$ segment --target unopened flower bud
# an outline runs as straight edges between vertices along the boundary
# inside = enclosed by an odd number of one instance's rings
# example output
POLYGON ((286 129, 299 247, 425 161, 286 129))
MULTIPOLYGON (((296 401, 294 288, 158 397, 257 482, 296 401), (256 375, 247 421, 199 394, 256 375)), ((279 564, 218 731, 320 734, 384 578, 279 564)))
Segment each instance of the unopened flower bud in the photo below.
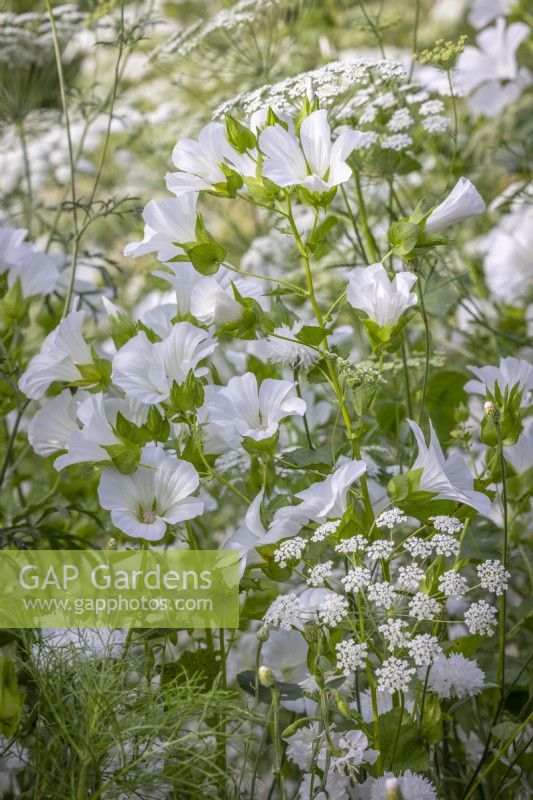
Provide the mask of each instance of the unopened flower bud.
POLYGON ((260 684, 268 688, 275 686, 276 682, 276 678, 275 674, 271 668, 264 665, 259 667, 258 672, 258 677, 260 684))
POLYGON ((386 796, 387 800, 403 800, 403 797, 398 779, 399 778, 393 777, 388 777, 385 782, 386 796))
POLYGON ((116 549, 117 545, 117 541, 114 537, 110 537, 106 543, 105 548, 107 550, 112 550, 116 549))
POLYGON ((267 641, 269 637, 269 632, 268 627, 264 625, 260 627, 256 633, 256 637, 259 642, 263 643, 267 641))
POLYGON ((484 412, 485 416, 490 417, 494 422, 498 422, 500 417, 500 413, 494 402, 490 401, 486 401, 484 405, 484 412))

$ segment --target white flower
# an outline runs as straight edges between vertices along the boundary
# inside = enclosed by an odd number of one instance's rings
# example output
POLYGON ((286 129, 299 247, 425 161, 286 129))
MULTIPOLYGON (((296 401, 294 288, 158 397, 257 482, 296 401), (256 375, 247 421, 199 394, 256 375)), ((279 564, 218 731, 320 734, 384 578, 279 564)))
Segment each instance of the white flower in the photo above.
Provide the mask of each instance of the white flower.
POLYGON ((392 694, 397 691, 407 691, 412 677, 416 671, 415 667, 410 667, 407 661, 391 656, 382 663, 381 667, 376 669, 376 673, 378 680, 378 690, 382 691, 386 691, 392 694))
POLYGON ((341 523, 341 519, 326 522, 321 525, 316 529, 311 538, 311 542, 319 542, 324 540, 330 535, 331 535, 337 531, 341 523))
POLYGON ((498 596, 502 595, 508 588, 508 582, 511 576, 509 571, 503 565, 499 560, 494 559, 490 559, 477 566, 477 572, 481 587, 489 591, 494 593, 498 596))
POLYGON ((295 594, 281 595, 274 600, 267 610, 263 618, 264 625, 280 628, 284 630, 290 630, 294 627, 297 628, 301 626, 302 608, 300 599, 295 594))
POLYGON ((315 588, 322 587, 326 579, 332 575, 333 562, 330 559, 322 564, 315 565, 310 571, 306 581, 308 585, 315 588))
POLYGON ((452 536, 448 534, 436 534, 431 541, 432 547, 437 555, 443 555, 447 557, 458 554, 460 546, 458 541, 452 536))
POLYGON ((416 304, 418 300, 417 295, 409 290, 416 281, 416 276, 412 273, 405 271, 397 273, 393 280, 389 279, 386 269, 379 262, 366 267, 357 267, 350 272, 347 293, 347 299, 353 308, 364 312, 381 327, 395 325, 406 310, 416 304))
POLYGON ((391 781, 394 781, 393 786, 398 788, 401 793, 402 800, 437 800, 437 794, 433 785, 425 776, 414 773, 407 769, 404 773, 396 777, 387 772, 384 776, 377 779, 370 778, 366 781, 371 783, 371 790, 367 800, 388 800, 389 796, 389 788, 391 788, 391 781))
POLYGON ((444 104, 442 100, 436 99, 428 100, 424 102, 420 105, 419 112, 422 116, 424 116, 436 114, 440 114, 444 109, 444 104))
POLYGON ((318 791, 321 784, 321 780, 317 775, 305 774, 302 778, 302 782, 299 787, 298 800, 348 800, 349 794, 348 778, 331 770, 329 770, 325 782, 324 791, 318 791))
POLYGON ((113 524, 119 529, 130 536, 147 540, 159 540, 164 536, 168 524, 173 525, 183 521, 189 520, 202 514, 205 505, 192 495, 199 485, 199 476, 193 465, 165 452, 162 448, 149 444, 143 448, 140 464, 135 473, 126 476, 111 466, 103 469, 98 491, 101 506, 110 511, 113 524))
POLYGON ((32 244, 21 242, 27 232, 23 229, 0 229, 0 274, 7 270, 7 283, 10 288, 19 280, 23 297, 27 298, 36 295, 46 295, 52 293, 58 284, 59 272, 57 267, 58 257, 39 252, 32 244))
POLYGON ((350 640, 344 640, 336 644, 335 648, 337 660, 336 661, 336 668, 340 671, 347 677, 358 668, 364 668, 368 654, 368 647, 367 643, 360 643, 350 640))
POLYGON ((386 137, 381 140, 380 147, 385 150, 401 151, 406 149, 414 142, 410 135, 402 133, 397 133, 386 137))
POLYGON ((369 584, 367 592, 368 599, 378 607, 382 607, 388 610, 396 603, 398 596, 396 592, 390 583, 386 581, 369 584))
POLYGON ((299 367, 307 369, 315 363, 320 357, 320 353, 315 349, 298 341, 296 337, 303 326, 303 322, 296 322, 292 326, 282 325, 276 328, 267 338, 267 343, 266 352, 269 360, 292 368, 299 367))
POLYGON ((464 617, 465 623, 472 634, 478 633, 482 635, 492 636, 496 625, 497 610, 482 599, 480 602, 473 603, 465 613, 464 617))
POLYGON ((412 639, 407 645, 409 653, 414 662, 418 666, 427 666, 432 663, 437 656, 442 652, 439 646, 437 637, 429 634, 419 634, 412 639))
POLYGON ((392 131, 397 132, 404 130, 412 126, 414 122, 408 108, 401 108, 396 110, 387 124, 387 128, 392 131))
POLYGON ((211 122, 201 130, 197 141, 189 138, 180 139, 175 146, 172 155, 173 162, 180 172, 166 173, 166 187, 179 198, 189 193, 208 190, 215 184, 221 183, 225 185, 227 178, 220 165, 224 163, 243 175, 251 176, 255 175, 256 165, 252 157, 248 154, 240 154, 232 148, 226 138, 224 125, 217 122, 211 122))
POLYGON ((326 738, 324 732, 321 733, 318 723, 314 722, 310 725, 301 727, 294 734, 284 738, 287 743, 286 756, 288 760, 295 764, 302 770, 307 770, 311 768, 314 754, 321 763, 324 763, 326 755, 326 738))
POLYGON ((330 591, 318 608, 318 616, 321 623, 329 627, 333 627, 339 623, 348 614, 349 608, 349 601, 345 598, 330 591))
POLYGON ((295 497, 304 501, 299 505, 286 507, 278 510, 275 514, 268 532, 268 536, 283 538, 279 534, 285 532, 285 537, 296 533, 311 520, 318 522, 323 522, 330 518, 337 519, 342 517, 346 510, 348 492, 351 486, 366 470, 366 463, 354 460, 343 465, 325 479, 312 484, 306 489, 296 494, 295 497))
POLYGON ((485 254, 483 263, 487 284, 491 292, 503 300, 515 304, 523 298, 533 278, 533 260, 531 256, 533 249, 533 206, 525 205, 503 216, 496 227, 484 238, 482 250, 485 254))
POLYGON ((267 298, 263 297, 263 289, 260 282, 240 277, 228 270, 221 268, 215 276, 204 277, 197 281, 191 290, 190 307, 191 314, 202 324, 209 325, 216 323, 236 322, 241 319, 245 308, 236 300, 233 288, 233 284, 241 296, 255 298, 266 309, 268 304, 267 298))
POLYGON ((27 229, 19 229, 4 227, 0 227, 0 274, 4 273, 16 260, 16 252, 28 233, 27 229))
POLYGON ((299 138, 278 124, 265 128, 259 138, 259 146, 264 156, 263 167, 263 175, 277 185, 283 187, 297 185, 302 185, 311 191, 323 192, 350 179, 352 172, 346 161, 351 152, 365 139, 363 133, 345 127, 333 144, 331 140, 331 133, 326 111, 322 109, 313 112, 304 119, 301 125, 299 138))
POLYGON ((65 389, 58 395, 48 400, 36 413, 31 420, 28 427, 28 439, 34 450, 38 455, 47 456, 67 448, 71 433, 78 430, 77 409, 80 402, 88 397, 87 393, 83 392, 73 395, 69 389, 65 389))
POLYGON ((430 421, 430 444, 427 448, 421 429, 413 420, 407 420, 415 436, 418 446, 418 455, 413 467, 414 471, 422 467, 422 473, 420 481, 420 489, 437 494, 435 499, 448 499, 471 506, 483 514, 487 514, 490 509, 490 501, 487 496, 473 489, 473 479, 464 459, 459 453, 454 452, 446 458, 443 452, 434 429, 430 421))
POLYGON ((261 504, 264 494, 264 489, 261 489, 250 505, 246 513, 243 525, 231 536, 224 542, 223 549, 227 549, 238 550, 240 557, 240 575, 242 576, 247 565, 250 564, 260 563, 262 559, 257 552, 256 547, 261 545, 261 540, 265 536, 266 531, 261 520, 260 511, 261 504))
POLYGON ((521 434, 519 440, 514 444, 504 448, 506 460, 511 464, 514 470, 518 473, 526 472, 533 464, 533 418, 529 417, 524 420, 524 429, 521 434))
POLYGON ((446 515, 429 516, 428 521, 432 522, 435 530, 444 533, 451 534, 455 534, 461 531, 463 524, 458 518, 446 515))
POLYGON ((431 234, 439 233, 451 226, 462 221, 483 213, 485 209, 485 202, 475 187, 467 178, 461 177, 446 199, 432 211, 426 222, 426 231, 431 234))
POLYGON ((354 567, 349 570, 346 576, 341 579, 341 583, 344 585, 345 591, 355 593, 365 588, 370 583, 371 577, 370 572, 367 568, 361 567, 354 567))
POLYGON ((529 32, 529 26, 519 21, 506 27, 504 17, 498 17, 495 25, 482 31, 476 38, 476 46, 467 46, 459 57, 454 74, 455 83, 462 92, 470 93, 469 104, 474 115, 484 114, 492 118, 498 116, 506 105, 516 100, 520 96, 522 88, 532 82, 528 69, 519 69, 516 57, 516 51, 529 32))
POLYGON ((390 618, 377 628, 382 635, 387 644, 387 649, 390 650, 400 649, 408 645, 410 638, 406 631, 409 626, 405 620, 390 618))
POLYGON ((68 383, 81 381, 82 375, 76 365, 87 365, 92 363, 92 353, 82 334, 82 328, 85 317, 85 311, 73 311, 65 317, 53 331, 47 336, 42 344, 40 352, 32 359, 19 381, 19 387, 24 394, 32 399, 38 399, 42 397, 52 382, 59 381, 68 383))
POLYGON ((407 519, 403 512, 398 507, 394 507, 379 514, 375 521, 375 527, 380 528, 385 527, 391 530, 396 526, 401 524, 407 521, 407 519))
POLYGON ((432 553, 433 548, 430 540, 425 539, 415 536, 409 536, 403 543, 404 549, 413 557, 425 559, 432 553))
POLYGON ((376 540, 367 546, 367 556, 372 560, 376 560, 381 558, 388 559, 392 553, 395 547, 394 541, 388 540, 376 540))
POLYGON ((466 658, 460 653, 448 655, 447 658, 443 653, 435 659, 430 669, 427 686, 428 690, 437 693, 443 699, 470 697, 478 694, 483 690, 485 676, 475 660, 466 658))
POLYGON ((335 551, 344 555, 353 554, 353 553, 365 551, 368 544, 368 541, 361 535, 357 535, 341 540, 335 547, 335 551))
POLYGON ((179 385, 185 381, 190 371, 197 377, 205 376, 209 369, 198 365, 215 351, 216 344, 207 331, 198 328, 188 322, 179 322, 172 326, 171 332, 160 342, 150 342, 145 333, 141 331, 114 354, 112 377, 115 384, 121 388, 132 398, 142 403, 155 404, 168 399, 174 381, 179 385))
POLYGON ((474 28, 479 29, 483 28, 494 19, 500 16, 506 17, 513 0, 473 0, 468 17, 468 21, 474 28))
POLYGON ((416 591, 418 588, 421 581, 425 577, 425 572, 418 566, 414 564, 411 564, 406 566, 400 566, 398 572, 397 584, 398 588, 410 591, 416 591))
POLYGON ((512 357, 505 357, 500 359, 500 366, 486 366, 480 368, 468 365, 468 369, 480 380, 471 380, 466 383, 464 388, 469 393, 485 395, 488 389, 494 395, 496 383, 502 394, 516 385, 523 391, 522 405, 527 405, 528 394, 533 390, 533 365, 524 360, 512 357))
POLYGON ((444 572, 439 579, 439 590, 448 598, 462 598, 468 589, 468 584, 466 579, 453 570, 444 572))
POLYGON ((199 411, 199 419, 205 423, 205 446, 207 452, 215 453, 240 448, 243 438, 249 438, 259 442, 270 439, 277 434, 280 422, 288 416, 303 415, 306 407, 305 402, 297 396, 294 383, 285 380, 265 379, 259 387, 254 373, 246 373, 245 375, 233 377, 225 387, 205 386, 205 404, 199 411))
POLYGON ((441 604, 429 596, 421 592, 417 592, 409 603, 409 614, 420 621, 425 620, 432 620, 441 612, 441 604))
POLYGON ((334 756, 331 760, 332 769, 337 773, 345 774, 353 778, 357 776, 359 766, 364 763, 368 763, 373 764, 379 755, 378 751, 368 748, 368 738, 362 731, 356 730, 352 730, 343 733, 338 739, 337 745, 339 749, 345 751, 343 755, 339 756, 334 756))
POLYGON ((153 200, 146 205, 143 212, 143 217, 145 224, 143 242, 135 242, 127 244, 124 250, 124 255, 138 257, 154 252, 160 261, 169 261, 175 256, 182 252, 181 248, 176 246, 176 242, 190 242, 195 241, 196 210, 197 194, 190 194, 180 199, 170 198, 157 202, 153 200))
POLYGON ((297 536, 285 540, 278 546, 274 554, 274 561, 279 564, 281 568, 285 568, 289 562, 293 561, 298 562, 301 558, 307 544, 306 540, 297 536))

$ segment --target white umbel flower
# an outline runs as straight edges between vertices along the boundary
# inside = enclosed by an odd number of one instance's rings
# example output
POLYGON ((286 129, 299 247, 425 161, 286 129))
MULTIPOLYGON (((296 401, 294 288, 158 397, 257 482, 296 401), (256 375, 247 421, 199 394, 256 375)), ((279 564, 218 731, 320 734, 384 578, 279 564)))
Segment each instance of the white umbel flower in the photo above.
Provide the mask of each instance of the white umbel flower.
POLYGON ((460 520, 455 517, 446 515, 436 515, 428 518, 428 521, 433 523, 433 526, 435 530, 440 532, 450 534, 450 535, 455 534, 461 531, 463 524, 460 520))
POLYGON ((83 338, 82 329, 85 317, 85 311, 73 311, 65 317, 59 324, 45 339, 38 354, 33 357, 19 381, 19 388, 28 397, 32 399, 40 399, 54 381, 69 383, 75 383, 82 379, 82 373, 77 369, 77 365, 87 365, 92 363, 92 355, 89 347, 83 338))
POLYGON ((394 507, 385 511, 384 511, 379 514, 375 521, 375 525, 377 528, 381 528, 385 527, 391 530, 395 527, 407 521, 407 518, 400 508, 394 507))
POLYGON ((333 144, 326 111, 322 109, 313 112, 304 119, 301 125, 299 138, 278 124, 266 127, 259 136, 259 147, 264 156, 263 165, 263 175, 277 185, 283 187, 301 185, 312 191, 323 192, 349 180, 352 172, 346 161, 351 152, 364 142, 365 134, 345 127, 333 144))
POLYGON ((281 568, 285 568, 289 562, 299 562, 307 544, 306 540, 301 537, 296 536, 282 542, 277 548, 274 554, 274 561, 279 564, 281 568))
POLYGON ((347 300, 353 308, 364 312, 381 327, 395 325, 406 310, 416 304, 418 300, 417 295, 410 291, 417 278, 413 273, 405 271, 397 273, 392 281, 388 276, 387 272, 381 263, 376 263, 365 267, 357 267, 350 272, 347 293, 347 300))
POLYGON ((490 559, 477 566, 477 572, 481 587, 499 596, 503 594, 508 589, 508 582, 511 576, 509 571, 503 565, 499 560, 494 559, 490 559))
POLYGON ((327 579, 332 575, 333 563, 330 559, 323 563, 315 565, 310 571, 306 581, 308 585, 314 588, 322 587, 327 579))
POLYGON ((357 593, 369 585, 371 578, 370 571, 364 567, 353 567, 348 572, 346 576, 341 579, 341 583, 344 585, 345 591, 357 593))
POLYGON ((433 620, 440 612, 441 606, 436 600, 421 592, 417 592, 409 603, 409 614, 420 621, 425 620, 433 620))
POLYGON ((431 234, 440 233, 453 225, 485 212, 485 202, 475 187, 467 178, 461 177, 446 199, 432 211, 427 220, 425 230, 431 234))
POLYGON ((478 633, 482 635, 492 636, 497 622, 497 610, 482 599, 481 601, 472 604, 465 613, 464 617, 465 623, 472 634, 478 633))
POLYGON ((414 662, 418 666, 427 666, 432 663, 437 656, 442 652, 439 645, 437 637, 429 634, 419 634, 412 639, 407 645, 409 653, 414 662))
POLYGON ((195 326, 188 322, 179 322, 172 326, 171 332, 160 342, 151 343, 143 330, 126 343, 113 357, 113 370, 112 375, 114 383, 125 391, 129 397, 145 404, 156 404, 168 399, 174 382, 182 385, 191 370, 197 378, 207 374, 208 368, 199 364, 212 354, 216 346, 216 342, 208 332, 195 326))
POLYGON ((430 446, 426 445, 423 434, 419 426, 413 420, 407 420, 415 436, 418 446, 418 456, 413 466, 414 470, 422 468, 422 473, 420 481, 420 489, 435 493, 437 499, 448 499, 471 506, 483 514, 488 514, 490 507, 490 501, 487 496, 473 489, 473 478, 462 456, 454 451, 450 456, 445 457, 434 429, 430 421, 430 446))
POLYGON ((277 434, 280 422, 287 417, 295 415, 300 416, 305 413, 306 403, 297 396, 294 383, 286 380, 265 379, 259 387, 254 373, 246 373, 245 375, 233 377, 225 387, 207 386, 205 392, 205 404, 199 411, 199 419, 205 423, 205 447, 207 452, 218 453, 239 448, 244 438, 252 439, 257 442, 270 439, 277 434))
POLYGON ((398 599, 398 595, 391 584, 386 581, 369 584, 368 589, 368 599, 378 607, 382 607, 387 610, 391 608, 395 604, 398 599))
POLYGON ((180 199, 170 198, 160 201, 151 200, 144 208, 143 217, 145 224, 143 241, 128 243, 124 249, 124 255, 138 257, 152 253, 156 253, 159 260, 163 262, 169 261, 183 251, 176 243, 180 242, 184 243, 195 241, 196 210, 197 194, 190 194, 180 199))
POLYGON ((391 618, 377 628, 387 643, 387 649, 391 651, 404 648, 408 645, 410 638, 406 631, 409 626, 405 620, 391 618))
POLYGON ((120 530, 132 537, 153 541, 161 539, 165 533, 168 525, 175 525, 181 522, 192 519, 202 514, 204 505, 197 497, 190 497, 199 485, 199 476, 193 465, 165 452, 162 448, 149 444, 143 449, 140 465, 134 474, 124 475, 111 466, 103 469, 98 492, 101 506, 110 511, 113 524, 120 530))
POLYGON ((411 564, 404 566, 400 566, 398 572, 397 584, 398 588, 410 591, 416 591, 418 588, 420 583, 425 576, 425 571, 415 564, 411 564))
POLYGON ((462 598, 468 589, 468 584, 466 579, 453 570, 444 572, 439 579, 439 590, 448 598, 462 598))
POLYGON ((382 666, 376 669, 376 673, 378 680, 378 690, 388 692, 392 694, 397 691, 407 691, 411 680, 416 671, 415 667, 410 667, 408 661, 392 656, 382 662, 382 666))
POLYGON ((345 640, 338 643, 335 648, 337 658, 336 663, 337 669, 342 672, 347 677, 351 675, 357 668, 364 668, 368 657, 368 647, 367 643, 360 643, 350 640, 345 640))

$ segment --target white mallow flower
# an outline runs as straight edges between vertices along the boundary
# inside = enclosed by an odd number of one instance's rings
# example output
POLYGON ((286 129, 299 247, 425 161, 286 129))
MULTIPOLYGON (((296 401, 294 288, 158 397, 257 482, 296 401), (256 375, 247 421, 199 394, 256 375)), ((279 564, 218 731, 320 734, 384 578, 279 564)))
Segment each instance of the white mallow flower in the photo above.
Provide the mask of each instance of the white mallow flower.
MULTIPOLYGON (((479 694, 484 686, 485 675, 475 660, 465 658, 460 652, 446 656, 442 654, 437 656, 431 665, 428 678, 427 687, 429 691, 437 693, 443 699, 470 697, 479 694)), ((420 678, 425 680, 426 669, 420 669, 420 678)))
POLYGON ((261 282, 247 278, 240 277, 226 269, 222 268, 213 276, 201 278, 193 287, 191 291, 190 310, 192 315, 202 324, 209 325, 216 323, 236 322, 241 319, 245 308, 236 300, 233 288, 233 284, 242 297, 255 298, 265 311, 268 306, 268 298, 264 297, 261 282))
POLYGON ((296 494, 295 497, 303 501, 300 505, 285 507, 276 511, 264 542, 274 541, 294 535, 312 520, 323 524, 329 519, 340 519, 346 511, 348 492, 351 486, 366 471, 366 464, 362 461, 353 460, 341 466, 333 473, 321 481, 313 483, 306 489, 296 494))
POLYGON ((110 457, 104 447, 121 443, 120 439, 116 436, 113 429, 119 412, 127 419, 137 424, 141 424, 146 421, 148 410, 147 406, 141 406, 127 399, 107 398, 101 393, 89 394, 77 407, 76 415, 81 428, 77 428, 71 433, 65 448, 68 452, 55 460, 54 467, 59 470, 76 463, 109 461, 110 457))
MULTIPOLYGON (((246 513, 243 525, 223 543, 223 549, 238 550, 240 558, 240 570, 241 578, 247 565, 260 563, 262 560, 256 548, 266 543, 263 541, 266 534, 266 530, 261 520, 260 511, 261 504, 264 494, 264 489, 261 489, 250 505, 246 513)), ((276 543, 270 537, 268 542, 269 544, 276 543)))
POLYGON ((156 252, 158 260, 163 262, 168 261, 183 251, 175 244, 179 242, 188 242, 195 241, 196 210, 197 194, 189 194, 180 199, 170 198, 159 201, 152 200, 144 207, 143 216, 145 224, 143 241, 128 243, 124 249, 124 255, 137 257, 156 252))
POLYGON ((302 122, 299 137, 278 124, 265 128, 259 138, 259 147, 263 155, 263 175, 277 185, 282 187, 302 185, 311 191, 324 192, 350 179, 352 171, 346 161, 348 157, 365 139, 366 134, 345 127, 332 144, 330 128, 325 110, 317 110, 308 115, 302 122))
POLYGON ((32 245, 23 241, 28 231, 24 229, 0 228, 0 274, 7 272, 7 279, 8 287, 12 287, 18 279, 23 297, 27 298, 36 295, 47 295, 55 290, 59 277, 59 273, 57 265, 58 258, 39 251, 32 245))
POLYGON ((410 291, 416 280, 416 275, 407 271, 398 272, 393 279, 389 278, 386 270, 380 262, 364 267, 357 267, 350 272, 347 293, 347 299, 354 309, 363 311, 381 327, 395 325, 406 310, 416 304, 418 300, 418 296, 410 291))
POLYGON ((497 383, 502 394, 507 389, 511 390, 516 384, 523 392, 522 405, 527 405, 528 394, 533 390, 533 365, 524 360, 512 357, 505 357, 500 360, 499 366, 486 366, 481 368, 469 365, 468 369, 479 379, 467 381, 464 388, 469 393, 484 395, 488 389, 493 395, 497 383))
POLYGON ((503 17, 499 17, 494 26, 484 29, 476 38, 476 46, 467 46, 459 57, 454 73, 454 82, 462 93, 470 93, 468 100, 472 112, 475 116, 482 114, 492 118, 498 116, 504 107, 519 98, 523 88, 531 83, 531 74, 527 68, 519 68, 516 56, 516 51, 529 32, 529 26, 521 21, 507 26, 503 17))
POLYGON ((76 365, 87 365, 92 363, 92 353, 82 334, 82 328, 85 317, 85 311, 73 311, 64 318, 59 324, 45 339, 38 354, 32 358, 27 368, 19 380, 19 388, 28 397, 32 399, 40 399, 54 381, 68 382, 78 382, 83 378, 76 365))
POLYGON ((440 233, 453 225, 485 212, 485 202, 473 184, 466 177, 461 177, 446 199, 434 209, 427 219, 425 229, 430 234, 440 233))
POLYGON ((73 395, 69 389, 64 389, 60 394, 50 399, 35 414, 28 425, 28 439, 35 452, 41 456, 48 456, 67 449, 70 436, 74 431, 78 431, 77 412, 79 404, 89 396, 86 392, 79 392, 73 395))
POLYGON ((514 0, 473 0, 468 17, 468 21, 474 28, 479 29, 483 28, 489 23, 499 16, 505 17, 514 0))
POLYGON ((165 264, 166 270, 155 270, 153 274, 158 277, 166 281, 175 291, 176 308, 175 313, 180 317, 184 317, 191 312, 191 298, 195 287, 200 281, 204 280, 204 276, 197 272, 190 262, 169 262, 165 264))
POLYGON ((249 153, 241 154, 232 147, 227 140, 224 124, 212 121, 201 130, 197 141, 189 138, 180 139, 175 146, 172 155, 172 159, 179 172, 167 173, 166 178, 167 188, 179 198, 188 193, 209 190, 214 184, 221 183, 225 185, 227 178, 220 166, 223 162, 243 176, 255 176, 256 168, 256 162, 249 153))
POLYGON ((484 254, 483 266, 488 287, 491 292, 505 301, 516 304, 522 300, 533 280, 533 205, 524 205, 501 217, 496 227, 477 245, 484 254))
POLYGON ((277 434, 280 422, 286 417, 295 415, 302 416, 305 412, 305 402, 297 396, 294 383, 285 380, 265 379, 259 387, 254 373, 246 373, 245 375, 233 377, 225 387, 205 386, 205 403, 199 411, 199 420, 205 424, 205 442, 206 452, 217 453, 239 448, 244 438, 252 439, 257 442, 268 440, 277 434))
POLYGON ((216 342, 207 331, 200 329, 188 322, 179 322, 172 326, 171 333, 161 341, 152 343, 142 330, 114 354, 112 377, 115 384, 124 390, 131 399, 148 404, 155 404, 168 399, 174 382, 182 385, 191 370, 196 377, 207 375, 208 368, 199 364, 212 354, 216 346, 216 342))
POLYGON ((491 504, 489 498, 484 494, 473 489, 473 478, 464 459, 458 452, 454 452, 447 457, 444 454, 434 429, 430 421, 430 446, 427 446, 422 432, 419 426, 412 420, 407 420, 416 439, 418 447, 418 453, 417 458, 413 466, 413 470, 422 469, 420 481, 420 489, 437 494, 435 499, 451 500, 468 505, 485 515, 489 513, 491 504))
POLYGON ((134 474, 124 475, 113 467, 106 467, 102 472, 98 493, 101 506, 110 511, 113 524, 120 530, 132 537, 153 541, 161 539, 164 535, 168 525, 175 525, 181 522, 192 519, 202 514, 204 505, 198 498, 191 496, 199 486, 199 476, 193 465, 165 452, 162 448, 154 445, 148 445, 143 448, 140 465, 134 474))
POLYGON ((28 231, 22 228, 18 229, 6 227, 0 227, 0 274, 2 274, 15 262, 15 254, 27 235, 28 231))

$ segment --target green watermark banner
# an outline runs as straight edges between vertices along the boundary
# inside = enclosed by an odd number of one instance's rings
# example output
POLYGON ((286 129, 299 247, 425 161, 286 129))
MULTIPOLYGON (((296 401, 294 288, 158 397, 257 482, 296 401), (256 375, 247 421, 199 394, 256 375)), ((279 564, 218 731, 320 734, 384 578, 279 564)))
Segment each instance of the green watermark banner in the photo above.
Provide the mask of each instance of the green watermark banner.
POLYGON ((0 628, 125 628, 236 628, 239 624, 239 557, 236 551, 142 550, 105 551, 101 550, 0 550, 0 628))

